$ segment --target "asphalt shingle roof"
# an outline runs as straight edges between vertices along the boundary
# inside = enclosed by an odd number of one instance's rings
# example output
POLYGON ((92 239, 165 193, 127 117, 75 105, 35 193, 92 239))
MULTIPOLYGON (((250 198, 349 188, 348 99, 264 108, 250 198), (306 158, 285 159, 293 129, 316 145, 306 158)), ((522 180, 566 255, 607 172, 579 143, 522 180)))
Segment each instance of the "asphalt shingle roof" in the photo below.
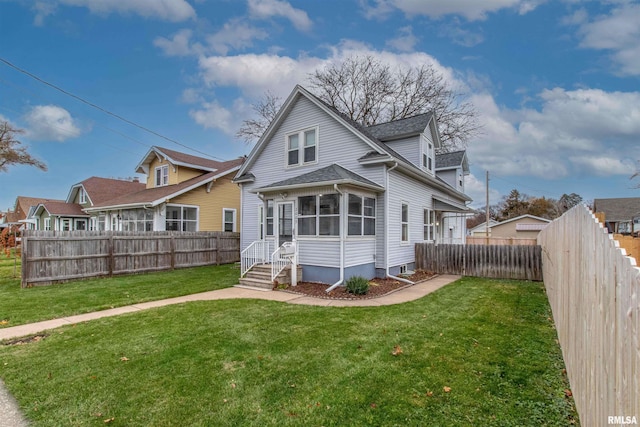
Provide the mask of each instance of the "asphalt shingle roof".
POLYGON ((404 136, 422 133, 428 125, 433 115, 432 111, 418 115, 402 119, 396 120, 367 127, 367 129, 373 136, 382 141, 397 138, 404 136))
POLYGON ((138 182, 115 179, 96 177, 95 176, 82 181, 81 183, 90 199, 94 205, 103 203, 108 200, 126 194, 138 192, 145 189, 146 185, 143 183, 138 182))
POLYGON ((372 187, 380 187, 379 185, 337 164, 331 164, 331 165, 291 178, 270 184, 259 189, 261 191, 278 188, 287 187, 292 187, 300 185, 309 184, 337 183, 338 182, 360 184, 372 187))
POLYGON ((456 151, 456 152, 437 154, 435 159, 435 163, 436 169, 444 168, 455 167, 462 165, 465 155, 465 151, 456 151))
POLYGON ((604 199, 594 199, 594 212, 605 212, 605 221, 609 222, 630 221, 633 217, 640 216, 640 198, 608 198, 604 199))
POLYGON ((82 206, 78 204, 74 203, 67 203, 63 201, 49 201, 41 204, 46 208, 50 215, 65 216, 76 216, 87 217, 88 215, 82 210, 82 206))

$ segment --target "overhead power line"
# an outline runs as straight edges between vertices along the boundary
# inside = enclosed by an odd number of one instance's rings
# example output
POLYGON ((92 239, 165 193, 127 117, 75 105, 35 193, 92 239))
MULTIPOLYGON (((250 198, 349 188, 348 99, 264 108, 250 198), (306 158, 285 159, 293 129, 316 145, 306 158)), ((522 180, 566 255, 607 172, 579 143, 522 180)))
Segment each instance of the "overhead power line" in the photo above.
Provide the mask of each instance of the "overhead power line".
POLYGON ((0 61, 10 67, 26 75, 39 82, 52 88, 85 104, 106 114, 158 137, 187 149, 214 159, 224 161, 224 160, 190 147, 180 142, 159 133, 123 117, 87 100, 64 89, 41 78, 15 65, 4 58, 0 57, 0 61))

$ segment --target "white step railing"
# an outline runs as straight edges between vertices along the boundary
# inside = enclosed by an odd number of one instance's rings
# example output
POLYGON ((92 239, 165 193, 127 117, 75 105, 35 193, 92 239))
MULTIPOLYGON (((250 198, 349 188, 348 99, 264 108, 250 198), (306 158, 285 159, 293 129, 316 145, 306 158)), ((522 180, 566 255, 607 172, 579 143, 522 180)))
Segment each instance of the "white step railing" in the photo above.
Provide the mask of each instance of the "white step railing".
POLYGON ((297 263, 297 246, 295 242, 286 242, 274 251, 271 257, 271 280, 273 281, 288 265, 292 265, 292 274, 291 283, 294 287, 297 284, 295 268, 297 263))
POLYGON ((261 241, 254 241, 246 248, 241 253, 241 278, 256 264, 267 263, 269 260, 268 256, 269 242, 263 240, 261 241))

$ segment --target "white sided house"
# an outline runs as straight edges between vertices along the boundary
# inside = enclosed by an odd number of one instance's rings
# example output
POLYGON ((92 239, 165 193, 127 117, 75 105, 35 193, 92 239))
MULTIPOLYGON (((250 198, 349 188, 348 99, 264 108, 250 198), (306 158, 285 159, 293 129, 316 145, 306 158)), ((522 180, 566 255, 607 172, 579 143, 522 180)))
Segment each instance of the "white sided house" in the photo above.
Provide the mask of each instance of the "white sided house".
MULTIPOLYGON (((464 179, 470 172, 466 151, 462 150, 448 153, 437 154, 435 159, 436 177, 442 180, 460 192, 464 193, 464 179)), ((442 238, 441 242, 449 244, 465 244, 467 231, 466 228, 466 221, 471 212, 447 212, 442 214, 442 238)))
POLYGON ((472 200, 459 189, 436 177, 435 150, 441 145, 435 117, 430 113, 364 128, 326 104, 301 86, 296 86, 233 180, 241 187, 241 221, 242 273, 243 277, 256 264, 271 263, 271 282, 282 269, 294 264, 301 268, 305 281, 318 281, 338 286, 352 276, 359 275, 368 278, 394 276, 413 270, 415 264, 414 245, 419 242, 444 240, 444 232, 440 222, 446 213, 467 212, 466 202, 472 200))

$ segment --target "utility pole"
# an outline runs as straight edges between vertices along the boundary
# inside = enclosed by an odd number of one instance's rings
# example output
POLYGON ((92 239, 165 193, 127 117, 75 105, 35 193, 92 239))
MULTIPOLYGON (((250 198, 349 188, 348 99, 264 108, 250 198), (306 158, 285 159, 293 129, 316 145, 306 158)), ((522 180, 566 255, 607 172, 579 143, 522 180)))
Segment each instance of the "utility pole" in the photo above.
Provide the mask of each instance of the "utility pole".
POLYGON ((489 242, 488 243, 489 234, 489 225, 490 221, 489 210, 489 172, 487 169, 486 174, 486 229, 487 245, 489 242))

